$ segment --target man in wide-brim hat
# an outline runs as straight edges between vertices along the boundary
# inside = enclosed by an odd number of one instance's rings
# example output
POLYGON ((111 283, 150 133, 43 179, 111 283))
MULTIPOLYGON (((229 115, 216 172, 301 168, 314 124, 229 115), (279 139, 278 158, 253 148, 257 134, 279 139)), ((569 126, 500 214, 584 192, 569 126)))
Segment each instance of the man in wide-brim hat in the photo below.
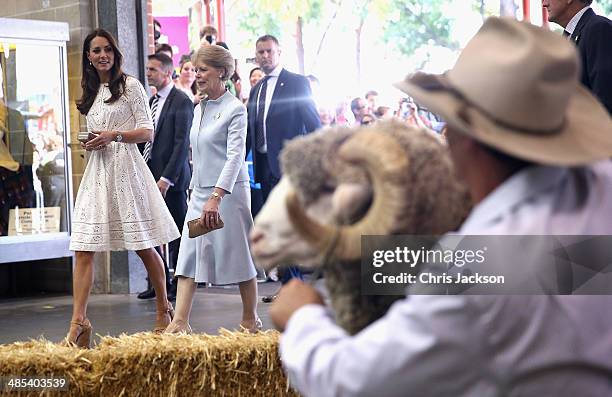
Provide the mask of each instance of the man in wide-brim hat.
MULTIPOLYGON (((420 396, 610 396, 612 373, 612 305, 608 296, 499 296, 439 296, 413 295, 393 305, 386 315, 352 337, 336 325, 323 305, 321 296, 311 287, 296 281, 285 286, 270 311, 270 318, 283 333, 280 346, 281 358, 292 383, 304 396, 420 396)), ((612 161, 612 122, 605 109, 578 83, 579 63, 575 49, 565 39, 538 27, 508 19, 490 18, 463 51, 454 68, 443 75, 414 74, 396 86, 445 118, 448 124, 448 143, 458 172, 469 186, 475 206, 458 233, 469 234, 612 234, 612 161)))

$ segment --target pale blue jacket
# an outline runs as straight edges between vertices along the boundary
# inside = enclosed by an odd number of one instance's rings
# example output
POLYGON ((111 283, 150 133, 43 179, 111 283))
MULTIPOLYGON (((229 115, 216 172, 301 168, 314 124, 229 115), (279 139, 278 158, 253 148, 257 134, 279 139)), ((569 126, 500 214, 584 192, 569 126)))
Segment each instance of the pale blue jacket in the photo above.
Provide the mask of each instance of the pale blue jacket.
POLYGON ((225 92, 222 96, 215 100, 204 100, 196 107, 190 137, 192 148, 193 172, 190 188, 220 187, 230 193, 237 182, 249 181, 247 166, 245 159, 245 151, 247 128, 247 115, 245 106, 229 92, 225 92))

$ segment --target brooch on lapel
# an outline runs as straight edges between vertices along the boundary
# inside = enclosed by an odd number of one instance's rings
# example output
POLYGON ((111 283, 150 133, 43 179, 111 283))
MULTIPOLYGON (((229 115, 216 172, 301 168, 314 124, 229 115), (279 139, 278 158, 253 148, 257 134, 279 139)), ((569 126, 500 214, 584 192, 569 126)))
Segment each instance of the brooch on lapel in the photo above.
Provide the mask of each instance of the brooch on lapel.
POLYGON ((284 82, 281 82, 280 85, 282 88, 284 86, 284 82))
POLYGON ((215 119, 219 119, 221 117, 221 113, 219 112, 215 114, 214 117, 215 119))

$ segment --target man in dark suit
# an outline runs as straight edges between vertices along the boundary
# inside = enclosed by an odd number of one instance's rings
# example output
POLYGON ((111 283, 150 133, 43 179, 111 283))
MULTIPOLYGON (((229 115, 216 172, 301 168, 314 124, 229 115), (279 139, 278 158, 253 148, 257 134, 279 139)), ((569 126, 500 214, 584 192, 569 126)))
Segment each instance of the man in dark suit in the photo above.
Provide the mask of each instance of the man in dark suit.
MULTIPOLYGON (((178 228, 182 230, 187 208, 187 191, 191 177, 191 173, 188 160, 189 144, 189 134, 193 118, 193 105, 190 99, 182 92, 174 87, 172 80, 172 73, 174 69, 172 61, 167 55, 159 53, 149 56, 146 70, 148 82, 157 89, 157 94, 150 99, 150 103, 155 129, 154 140, 139 146, 170 212, 178 228)), ((165 260, 176 266, 179 250, 180 238, 169 243, 169 257, 165 260)), ((166 262, 165 268, 168 285, 168 296, 175 295, 175 287, 171 286, 168 266, 166 262)), ((142 299, 147 299, 155 296, 154 290, 150 288, 137 296, 142 299)))
POLYGON ((543 0, 542 4, 549 12, 548 20, 564 27, 564 35, 569 36, 578 46, 582 63, 582 74, 581 83, 594 93, 612 116, 612 21, 606 17, 595 14, 591 8, 592 0, 543 0))
MULTIPOLYGON (((311 90, 308 80, 303 76, 289 72, 280 66, 280 59, 281 51, 278 40, 272 35, 265 35, 256 40, 256 60, 266 76, 257 83, 251 91, 248 103, 248 118, 247 153, 252 146, 253 150, 253 163, 255 175, 255 180, 261 184, 263 199, 266 200, 271 190, 278 182, 281 176, 279 161, 279 156, 285 142, 297 136, 309 133, 321 127, 318 111, 311 96, 311 90)), ((289 266, 281 272, 281 283, 285 283, 294 277, 301 278, 301 273, 297 267, 289 266)), ((275 296, 264 297, 265 302, 273 300, 275 296)))

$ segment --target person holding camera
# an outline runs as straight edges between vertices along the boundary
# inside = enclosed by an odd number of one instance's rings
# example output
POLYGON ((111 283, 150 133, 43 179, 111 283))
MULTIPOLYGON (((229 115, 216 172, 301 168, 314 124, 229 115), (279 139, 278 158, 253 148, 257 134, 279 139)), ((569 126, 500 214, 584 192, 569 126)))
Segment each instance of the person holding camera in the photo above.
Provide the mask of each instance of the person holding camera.
POLYGON ((399 102, 398 117, 406 121, 410 125, 417 127, 431 129, 431 123, 426 119, 419 114, 419 109, 418 107, 412 98, 402 98, 399 102))
POLYGON ((77 102, 77 107, 81 114, 86 115, 89 136, 79 136, 83 148, 91 153, 82 179, 74 206, 70 250, 75 251, 76 262, 73 273, 73 311, 70 329, 64 342, 81 347, 89 347, 92 329, 86 314, 87 304, 93 281, 93 260, 95 252, 127 250, 134 250, 143 261, 156 294, 157 311, 156 330, 163 330, 172 321, 173 309, 167 299, 163 261, 154 248, 174 240, 180 235, 154 179, 137 147, 137 143, 150 141, 153 137, 153 123, 144 88, 136 78, 126 75, 121 69, 123 57, 110 33, 102 29, 96 29, 84 39, 82 57, 82 96, 77 102))
POLYGON ((199 34, 200 40, 201 40, 200 45, 216 45, 217 43, 217 38, 218 32, 216 28, 214 26, 210 25, 206 25, 201 29, 199 34))

